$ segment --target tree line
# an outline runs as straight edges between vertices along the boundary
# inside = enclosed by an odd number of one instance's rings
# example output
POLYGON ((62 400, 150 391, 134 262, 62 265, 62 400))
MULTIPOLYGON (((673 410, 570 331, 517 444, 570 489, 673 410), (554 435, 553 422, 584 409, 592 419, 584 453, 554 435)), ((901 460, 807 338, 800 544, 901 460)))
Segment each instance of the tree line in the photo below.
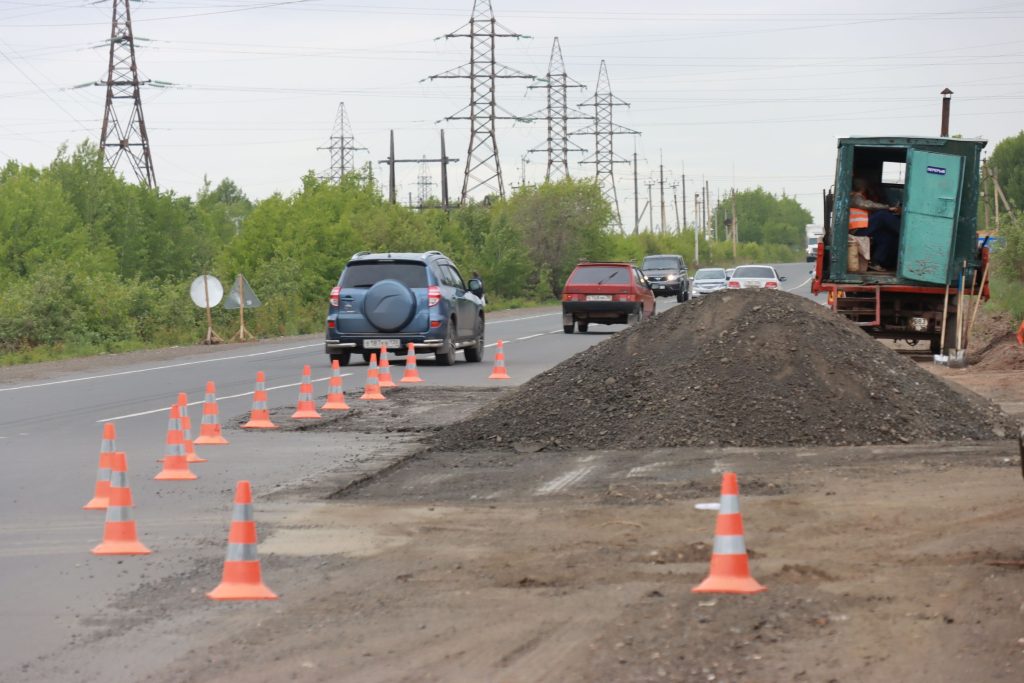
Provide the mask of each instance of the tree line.
MULTIPOLYGON (((507 199, 480 202, 446 212, 439 209, 417 210, 387 203, 370 172, 352 172, 334 184, 307 174, 299 191, 252 202, 232 180, 204 184, 194 199, 130 184, 105 167, 96 145, 84 143, 73 150, 61 149, 49 166, 40 169, 10 161, 0 170, 0 360, 11 362, 195 342, 205 336, 205 314, 189 298, 189 283, 202 272, 214 273, 228 287, 238 273, 244 274, 264 305, 246 315, 247 328, 262 337, 321 331, 329 292, 348 258, 357 251, 444 251, 466 273, 477 270, 486 282, 489 304, 501 306, 544 301, 557 297, 570 270, 580 259, 640 261, 648 253, 681 253, 692 266, 731 264, 732 244, 699 239, 700 264, 694 263, 694 232, 624 235, 608 228, 612 209, 593 180, 572 180, 522 187, 507 199)), ((740 261, 799 261, 799 240, 775 240, 773 228, 747 234, 742 226, 757 219, 748 217, 741 222, 740 261)), ((236 313, 216 308, 215 327, 224 333, 237 326, 236 313)), ((805 210, 791 230, 800 232, 810 217, 805 210)))

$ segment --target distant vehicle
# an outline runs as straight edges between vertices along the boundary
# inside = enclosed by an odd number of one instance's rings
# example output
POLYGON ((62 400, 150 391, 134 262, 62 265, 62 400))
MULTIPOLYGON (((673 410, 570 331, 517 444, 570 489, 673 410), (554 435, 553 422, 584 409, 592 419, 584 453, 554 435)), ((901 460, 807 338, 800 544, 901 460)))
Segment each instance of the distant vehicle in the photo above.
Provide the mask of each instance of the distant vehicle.
POLYGON ((456 350, 463 350, 467 362, 482 361, 484 349, 484 317, 482 281, 474 278, 466 284, 452 261, 438 250, 422 253, 356 253, 347 263, 331 293, 327 316, 325 350, 332 360, 347 366, 352 353, 360 353, 367 361, 384 346, 398 355, 405 355, 409 342, 418 350, 433 351, 437 364, 454 365, 456 350))
MULTIPOLYGON (((985 140, 914 136, 840 138, 838 144, 834 192, 825 194, 825 244, 816 261, 812 293, 827 292, 831 308, 852 321, 868 333, 879 338, 929 342, 932 353, 955 357, 966 345, 966 338, 955 322, 967 319, 959 305, 973 296, 989 297, 988 282, 982 282, 992 243, 979 245, 977 224, 980 164, 985 140), (894 264, 884 264, 885 270, 863 268, 864 254, 849 242, 850 198, 855 177, 865 181, 882 202, 898 208, 899 226, 894 264)), ((875 239, 870 237, 870 259, 874 259, 875 239)))
POLYGON ((644 258, 641 267, 643 274, 651 284, 652 290, 655 296, 675 296, 678 303, 690 299, 690 285, 687 267, 682 255, 666 254, 660 255, 649 255, 644 258))
POLYGON ((779 289, 781 281, 785 281, 785 277, 779 276, 775 268, 769 265, 745 265, 735 268, 728 282, 728 288, 733 289, 767 288, 772 289, 779 289))
POLYGON ((656 301, 649 284, 642 273, 635 265, 625 262, 585 262, 577 265, 567 280, 561 296, 563 328, 564 333, 571 334, 576 326, 582 332, 587 332, 590 323, 607 324, 634 324, 651 317, 655 314, 656 301))
POLYGON ((824 234, 824 226, 815 224, 807 224, 805 227, 806 243, 806 262, 814 262, 817 256, 818 246, 821 242, 824 234))
POLYGON ((726 277, 727 279, 731 278, 735 269, 734 268, 730 268, 725 271, 726 277))
POLYGON ((725 269, 719 268, 700 268, 695 274, 693 279, 691 296, 696 297, 726 288, 727 286, 727 274, 725 269))

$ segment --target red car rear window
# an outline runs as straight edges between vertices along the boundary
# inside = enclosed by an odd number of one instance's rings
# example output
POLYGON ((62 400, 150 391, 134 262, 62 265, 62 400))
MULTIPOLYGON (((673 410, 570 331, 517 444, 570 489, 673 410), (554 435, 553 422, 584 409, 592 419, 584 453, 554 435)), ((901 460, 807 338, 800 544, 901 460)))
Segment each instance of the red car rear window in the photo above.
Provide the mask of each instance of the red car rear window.
POLYGON ((586 284, 628 284, 632 281, 629 268, 621 266, 586 266, 577 268, 569 278, 568 283, 577 285, 586 284))

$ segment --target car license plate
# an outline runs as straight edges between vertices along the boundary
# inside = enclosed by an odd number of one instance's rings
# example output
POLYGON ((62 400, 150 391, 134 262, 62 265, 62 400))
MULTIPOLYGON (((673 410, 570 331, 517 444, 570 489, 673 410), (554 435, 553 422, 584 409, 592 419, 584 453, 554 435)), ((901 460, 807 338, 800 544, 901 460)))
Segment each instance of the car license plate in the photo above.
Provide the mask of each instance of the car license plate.
POLYGON ((657 283, 652 286, 657 289, 661 289, 665 288, 666 285, 658 283, 657 283))
POLYGON ((363 343, 364 348, 379 348, 383 347, 390 348, 396 348, 400 347, 400 341, 396 339, 365 339, 363 343))
POLYGON ((587 295, 586 298, 587 301, 611 301, 613 296, 609 295, 587 295))

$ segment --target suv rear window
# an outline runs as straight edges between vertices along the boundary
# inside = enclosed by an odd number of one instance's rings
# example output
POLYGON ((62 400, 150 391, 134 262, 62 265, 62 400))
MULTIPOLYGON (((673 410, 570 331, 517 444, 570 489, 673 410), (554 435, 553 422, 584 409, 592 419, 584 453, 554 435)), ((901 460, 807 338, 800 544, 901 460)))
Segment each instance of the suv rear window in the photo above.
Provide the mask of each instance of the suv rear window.
POLYGON ((645 258, 642 266, 644 270, 653 269, 679 269, 681 266, 679 259, 670 257, 656 257, 654 258, 645 258))
POLYGON ((569 278, 569 283, 576 284, 629 284, 631 277, 629 269, 623 266, 587 266, 577 268, 569 278))
POLYGON ((348 264, 343 272, 339 286, 343 288, 368 288, 380 281, 389 279, 398 281, 410 288, 427 288, 426 264, 414 262, 360 262, 356 261, 348 264))

